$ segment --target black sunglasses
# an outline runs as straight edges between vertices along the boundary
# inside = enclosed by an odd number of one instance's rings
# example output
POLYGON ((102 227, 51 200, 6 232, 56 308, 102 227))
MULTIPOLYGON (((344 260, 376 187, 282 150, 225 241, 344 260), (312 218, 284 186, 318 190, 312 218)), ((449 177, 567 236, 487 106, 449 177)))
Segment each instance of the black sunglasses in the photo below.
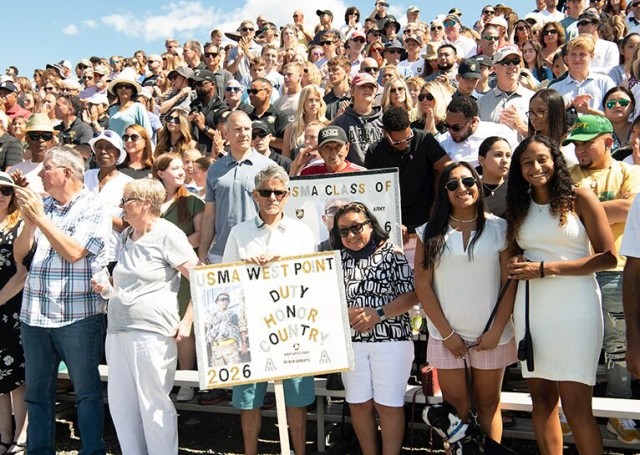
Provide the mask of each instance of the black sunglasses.
POLYGON ((371 223, 371 220, 367 220, 361 223, 357 223, 347 228, 340 228, 337 230, 340 237, 346 237, 351 233, 355 235, 360 234, 363 230, 365 226, 371 223))
POLYGON ((471 120, 471 119, 462 125, 449 125, 447 122, 443 123, 443 126, 447 129, 449 129, 457 133, 464 129, 469 123, 471 120))
POLYGON ((128 89, 133 91, 134 89, 135 88, 131 85, 127 84, 116 84, 113 90, 116 91, 123 88, 128 89))
POLYGON ((510 59, 503 59, 503 60, 499 62, 499 64, 505 66, 512 65, 516 65, 516 66, 521 64, 521 59, 519 58, 514 58, 510 59))
POLYGON ((262 189, 257 189, 258 194, 262 197, 266 198, 270 198, 272 194, 275 195, 276 200, 280 200, 289 192, 286 190, 282 190, 262 189))
POLYGON ((136 142, 141 139, 141 136, 137 135, 139 134, 135 134, 127 135, 126 134, 122 136, 123 143, 124 142, 126 142, 130 140, 134 142, 136 142))
POLYGON ((545 30, 542 34, 542 36, 553 35, 558 34, 558 31, 555 29, 547 29, 549 30, 545 30))
POLYGON ((329 40, 324 40, 326 41, 321 41, 318 43, 322 46, 334 44, 334 42, 329 40))
POLYGON ((264 138, 270 133, 263 131, 252 132, 252 140, 254 140, 257 138, 264 138))
POLYGON ((205 57, 212 58, 216 58, 219 54, 220 53, 206 52, 204 54, 205 57))
POLYGON ((459 187, 461 182, 466 188, 470 188, 477 184, 476 180, 472 177, 465 177, 459 180, 456 179, 448 181, 445 185, 445 188, 450 192, 456 191, 459 187))
POLYGON ((247 93, 250 94, 256 95, 261 91, 265 90, 265 88, 255 89, 257 88, 249 88, 248 90, 247 88, 247 93))
POLYGON ((597 21, 595 20, 581 20, 583 21, 578 21, 577 25, 580 27, 581 26, 586 26, 588 25, 597 23, 597 21))
POLYGON ((429 101, 433 101, 434 100, 434 96, 430 93, 427 93, 423 94, 419 94, 418 96, 418 100, 420 101, 424 101, 425 99, 429 101))
POLYGON ((0 194, 2 194, 4 196, 10 196, 14 194, 14 189, 13 187, 5 186, 1 186, 0 189, 0 194))
POLYGON ((172 123, 176 124, 180 123, 180 118, 177 116, 168 116, 166 117, 165 118, 165 122, 168 123, 172 123))
POLYGON ((443 30, 443 26, 431 26, 430 29, 430 31, 443 30))
POLYGON ((378 67, 363 67, 362 70, 362 72, 371 73, 376 73, 380 70, 379 69, 378 67))
POLYGON ((53 133, 49 132, 30 132, 26 134, 28 138, 33 141, 37 141, 41 139, 45 141, 51 141, 53 138, 53 133))

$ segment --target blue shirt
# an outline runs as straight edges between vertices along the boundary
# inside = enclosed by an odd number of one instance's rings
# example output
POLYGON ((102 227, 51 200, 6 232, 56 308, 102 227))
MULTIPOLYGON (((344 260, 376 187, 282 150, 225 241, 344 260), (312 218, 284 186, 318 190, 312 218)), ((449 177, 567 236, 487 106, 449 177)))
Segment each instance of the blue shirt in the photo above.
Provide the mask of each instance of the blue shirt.
POLYGON ((615 84, 609 76, 589 72, 590 73, 583 82, 579 82, 572 78, 570 74, 565 78, 557 82, 550 84, 548 88, 558 91, 563 98, 566 104, 570 103, 576 96, 586 94, 591 95, 592 99, 589 104, 591 108, 603 110, 602 104, 604 96, 615 84))

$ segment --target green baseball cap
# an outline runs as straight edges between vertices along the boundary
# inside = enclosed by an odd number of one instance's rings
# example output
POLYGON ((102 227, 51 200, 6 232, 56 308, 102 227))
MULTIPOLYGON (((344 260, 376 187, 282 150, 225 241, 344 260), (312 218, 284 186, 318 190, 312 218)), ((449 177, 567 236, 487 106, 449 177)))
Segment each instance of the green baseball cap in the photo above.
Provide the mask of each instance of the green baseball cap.
POLYGON ((587 142, 602 134, 613 132, 613 127, 609 119, 603 116, 595 115, 582 115, 584 116, 579 116, 573 125, 568 136, 562 143, 563 146, 573 142, 587 142))

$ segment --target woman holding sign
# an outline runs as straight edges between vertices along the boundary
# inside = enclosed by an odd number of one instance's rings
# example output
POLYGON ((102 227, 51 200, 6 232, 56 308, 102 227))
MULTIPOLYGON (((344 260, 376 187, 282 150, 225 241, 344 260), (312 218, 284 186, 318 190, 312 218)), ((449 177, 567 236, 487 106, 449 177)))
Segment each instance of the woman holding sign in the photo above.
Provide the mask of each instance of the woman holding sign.
POLYGON ((465 162, 454 162, 445 167, 439 179, 431 221, 416 230, 418 237, 415 258, 416 290, 428 317, 429 338, 427 348, 427 360, 438 372, 443 398, 455 407, 461 419, 466 420, 471 405, 465 371, 467 364, 473 381, 472 392, 476 403, 479 425, 493 439, 499 442, 502 435, 502 422, 500 412, 500 391, 505 367, 516 361, 516 350, 511 316, 514 299, 513 287, 508 290, 488 331, 483 333, 499 294, 501 283, 506 282, 508 261, 511 255, 506 240, 506 222, 502 219, 485 212, 479 177, 471 165, 465 162))
POLYGON ((417 301, 414 289, 413 271, 401 249, 389 242, 389 236, 366 206, 358 201, 341 206, 336 213, 331 236, 335 248, 340 250, 344 271, 345 287, 356 368, 343 374, 347 402, 350 408, 353 426, 364 455, 378 454, 376 412, 379 416, 384 454, 400 454, 404 432, 404 397, 413 359, 412 331, 408 311, 417 301))

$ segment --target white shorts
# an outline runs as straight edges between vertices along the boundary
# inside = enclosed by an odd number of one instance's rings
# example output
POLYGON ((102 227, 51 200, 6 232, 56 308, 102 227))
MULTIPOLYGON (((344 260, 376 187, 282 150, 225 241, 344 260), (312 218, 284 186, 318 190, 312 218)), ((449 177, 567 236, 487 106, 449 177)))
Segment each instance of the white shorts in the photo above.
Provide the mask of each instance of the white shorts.
POLYGON ((355 363, 354 371, 343 372, 342 376, 346 394, 346 402, 351 403, 363 403, 372 399, 379 404, 391 407, 402 407, 405 402, 404 398, 414 356, 413 341, 390 341, 388 342, 353 342, 353 348, 355 363))

